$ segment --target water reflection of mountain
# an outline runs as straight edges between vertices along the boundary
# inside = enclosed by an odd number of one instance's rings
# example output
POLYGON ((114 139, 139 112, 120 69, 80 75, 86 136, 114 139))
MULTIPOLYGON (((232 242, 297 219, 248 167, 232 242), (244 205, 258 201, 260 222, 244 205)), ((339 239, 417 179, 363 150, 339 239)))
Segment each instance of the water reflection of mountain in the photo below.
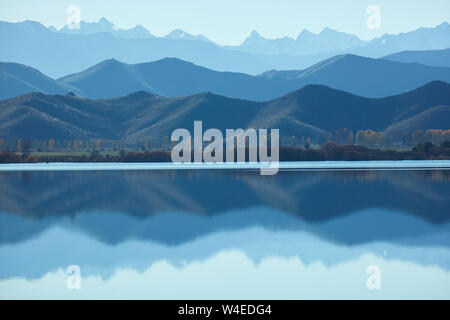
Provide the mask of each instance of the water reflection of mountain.
POLYGON ((450 171, 404 171, 284 172, 272 177, 264 177, 255 172, 188 171, 156 172, 145 171, 133 172, 72 172, 22 172, 0 173, 0 211, 38 218, 53 216, 73 216, 82 212, 99 211, 114 211, 142 217, 170 211, 181 211, 204 215, 214 215, 234 209, 248 208, 265 206, 288 212, 307 221, 315 222, 324 221, 368 208, 379 207, 408 213, 435 224, 447 222, 450 217, 450 195, 450 171))
POLYGON ((435 246, 450 247, 450 224, 442 224, 436 225, 410 215, 400 212, 377 208, 369 209, 325 221, 312 223, 286 213, 265 207, 257 207, 241 210, 235 210, 211 217, 179 212, 169 212, 143 218, 115 212, 90 212, 82 213, 74 217, 47 217, 35 219, 4 213, 0 214, 0 224, 7 227, 1 233, 0 244, 23 242, 53 227, 61 227, 67 230, 84 233, 98 241, 111 245, 115 245, 132 240, 142 240, 172 246, 179 245, 212 234, 220 232, 229 232, 257 227, 276 232, 307 232, 328 241, 342 245, 356 245, 381 241, 406 245, 435 246))
POLYGON ((447 237, 442 238, 439 234, 448 235, 448 224, 450 201, 449 171, 294 172, 282 173, 274 177, 263 177, 255 173, 237 172, 184 172, 44 172, 12 173, 2 174, 0 182, 0 224, 4 227, 0 233, 0 240, 2 244, 24 241, 55 225, 80 230, 108 244, 116 244, 132 239, 141 239, 171 245, 179 244, 212 233, 258 226, 273 230, 294 231, 304 230, 336 242, 350 245, 378 241, 392 241, 412 244, 420 236, 419 245, 449 245, 447 237))
MULTIPOLYGON (((368 255, 381 258, 388 261, 409 261, 421 266, 437 266, 445 270, 450 270, 449 239, 449 227, 426 226, 415 218, 409 216, 401 222, 406 222, 407 226, 403 228, 398 237, 404 239, 393 239, 349 246, 335 243, 314 234, 342 227, 341 233, 349 232, 361 226, 353 225, 348 230, 346 218, 330 225, 319 226, 316 230, 292 230, 275 231, 257 227, 250 228, 228 227, 228 230, 215 231, 208 234, 194 221, 208 218, 189 215, 194 219, 184 226, 199 231, 198 238, 167 244, 161 243, 163 239, 169 239, 182 229, 164 230, 165 225, 157 224, 162 229, 154 234, 156 227, 147 221, 143 225, 139 225, 139 219, 132 217, 116 217, 115 222, 123 223, 121 230, 127 229, 128 241, 111 244, 109 239, 117 229, 110 229, 109 235, 98 223, 87 226, 86 222, 105 221, 104 218, 115 218, 112 214, 99 216, 94 214, 91 218, 86 217, 72 224, 49 228, 38 237, 13 245, 0 245, 0 258, 2 262, 0 269, 0 279, 15 277, 39 278, 46 274, 75 263, 81 266, 84 275, 100 275, 105 278, 113 275, 117 268, 129 268, 143 272, 156 262, 165 261, 176 267, 180 268, 190 263, 200 263, 221 252, 238 251, 246 255, 252 263, 258 264, 266 258, 275 257, 286 259, 297 257, 307 266, 318 262, 330 267, 368 255), (129 241, 137 238, 146 238, 146 241, 129 241), (149 238, 157 238, 158 242, 150 241, 149 238), (148 229, 148 234, 141 232, 148 229), (96 237, 103 237, 100 242, 96 237), (130 220, 135 220, 134 226, 130 220)), ((224 215, 227 216, 246 214, 246 212, 236 212, 224 215)), ((212 229, 221 223, 212 221, 212 229)), ((212 219, 223 219, 219 216, 212 219)), ((179 223, 185 223, 187 219, 179 223)))

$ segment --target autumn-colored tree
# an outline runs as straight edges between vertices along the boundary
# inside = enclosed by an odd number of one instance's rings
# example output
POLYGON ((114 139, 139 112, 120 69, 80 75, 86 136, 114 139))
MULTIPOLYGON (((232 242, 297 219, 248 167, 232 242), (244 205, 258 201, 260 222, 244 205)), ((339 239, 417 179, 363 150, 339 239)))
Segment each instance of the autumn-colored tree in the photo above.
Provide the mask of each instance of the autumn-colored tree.
POLYGON ((425 142, 425 134, 423 130, 415 130, 411 135, 411 140, 412 144, 417 145, 417 144, 421 144, 425 142))
POLYGON ((291 141, 291 145, 294 146, 296 145, 296 137, 294 136, 292 136, 291 141))
POLYGON ((49 138, 48 147, 49 151, 54 152, 55 150, 55 140, 51 138, 50 140, 49 138))
POLYGON ((3 152, 4 150, 4 142, 5 144, 4 139, 0 139, 0 152, 3 152))
POLYGON ((94 152, 96 151, 96 144, 94 140, 89 140, 88 142, 87 140, 88 149, 89 151, 94 152))
POLYGON ((102 150, 102 146, 103 142, 101 138, 100 138, 96 140, 96 150, 100 151, 102 150))
POLYGON ((392 146, 392 136, 388 135, 383 135, 382 141, 382 145, 385 146, 392 146))
POLYGON ((162 142, 162 148, 165 152, 167 150, 168 146, 168 136, 164 136, 162 142))
POLYGON ((443 132, 442 135, 442 142, 445 142, 450 141, 450 130, 447 130, 443 132))
POLYGON ((21 151, 24 153, 28 153, 30 151, 31 147, 31 141, 29 140, 25 140, 22 142, 21 151))
POLYGON ((306 139, 305 145, 304 143, 304 148, 307 149, 309 149, 311 146, 311 141, 309 137, 306 139))
POLYGON ((356 144, 359 145, 365 145, 367 144, 366 137, 364 131, 360 130, 358 130, 356 136, 356 144))
POLYGON ((19 154, 21 151, 21 139, 17 139, 16 144, 16 150, 19 154))
POLYGON ((151 151, 152 149, 152 139, 153 138, 149 137, 147 139, 147 151, 151 151))
POLYGON ((354 142, 354 134, 352 130, 349 130, 348 134, 347 135, 347 144, 352 145, 354 142))
POLYGON ((360 130, 357 132, 356 139, 356 144, 359 145, 373 147, 379 147, 383 145, 386 140, 383 133, 381 132, 376 132, 372 130, 366 130, 364 131, 360 130))
POLYGON ((73 143, 73 151, 79 151, 79 142, 78 140, 74 140, 73 143))

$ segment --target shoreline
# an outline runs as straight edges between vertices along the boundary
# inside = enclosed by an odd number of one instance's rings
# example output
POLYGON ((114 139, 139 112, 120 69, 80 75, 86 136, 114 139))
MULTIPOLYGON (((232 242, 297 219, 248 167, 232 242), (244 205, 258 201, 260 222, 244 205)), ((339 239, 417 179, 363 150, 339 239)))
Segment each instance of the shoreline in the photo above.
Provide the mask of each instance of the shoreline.
MULTIPOLYGON (((167 162, 153 163, 105 163, 97 162, 75 163, 60 162, 58 163, 29 163, 7 164, 0 164, 0 172, 29 171, 126 171, 155 170, 155 171, 180 170, 258 170, 265 168, 270 168, 270 164, 260 163, 172 163, 167 162)), ((329 170, 333 171, 346 170, 416 170, 450 170, 450 160, 395 160, 393 161, 320 161, 286 162, 279 162, 278 167, 280 171, 325 171, 329 170)))

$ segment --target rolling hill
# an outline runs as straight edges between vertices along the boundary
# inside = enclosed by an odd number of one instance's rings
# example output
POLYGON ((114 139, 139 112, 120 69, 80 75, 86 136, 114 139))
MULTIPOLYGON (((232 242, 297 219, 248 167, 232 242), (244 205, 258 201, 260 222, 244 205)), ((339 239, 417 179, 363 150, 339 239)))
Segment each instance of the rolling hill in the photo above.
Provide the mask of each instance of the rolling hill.
POLYGON ((311 84, 320 84, 358 95, 377 98, 403 93, 435 80, 450 82, 450 68, 443 68, 401 63, 349 55, 343 55, 328 59, 305 70, 277 71, 269 71, 257 77, 239 73, 219 72, 204 68, 188 62, 173 58, 168 58, 153 62, 131 65, 114 60, 105 61, 79 73, 64 77, 58 80, 64 85, 77 88, 81 95, 91 98, 112 98, 142 90, 169 97, 184 96, 208 91, 229 97, 258 101, 263 101, 277 98, 304 86, 311 84))
POLYGON ((439 50, 417 51, 404 51, 390 55, 384 57, 384 59, 398 62, 407 63, 419 63, 425 65, 441 67, 450 67, 450 47, 449 49, 439 50))
POLYGON ((40 92, 50 94, 63 94, 68 92, 73 89, 46 76, 37 70, 17 63, 8 63, 0 62, 0 99, 5 99, 33 92, 40 92))
POLYGON ((262 74, 261 77, 276 79, 287 79, 296 83, 297 88, 310 84, 318 84, 328 86, 336 89, 363 96, 377 98, 403 93, 414 89, 432 81, 438 80, 450 82, 450 68, 434 67, 415 64, 401 63, 380 59, 374 59, 352 55, 340 55, 323 61, 312 66, 304 70, 294 71, 270 71, 262 74))
POLYGON ((47 95, 40 93, 33 93, 0 102, 0 137, 10 139, 68 139, 101 137, 105 139, 133 141, 151 136, 155 137, 170 136, 171 132, 178 128, 186 128, 192 131, 193 121, 202 119, 204 128, 217 128, 221 130, 228 128, 279 128, 281 136, 299 136, 311 137, 314 141, 323 142, 327 136, 327 132, 345 128, 355 131, 363 129, 383 131, 399 124, 404 132, 414 129, 421 123, 431 129, 449 129, 448 118, 448 106, 450 106, 450 84, 436 81, 415 90, 399 95, 378 99, 365 98, 341 91, 318 85, 310 85, 279 98, 265 102, 256 102, 229 98, 209 93, 203 93, 179 98, 166 98, 142 91, 119 98, 106 100, 102 99, 92 100, 71 95, 47 95))
POLYGON ((82 72, 67 76, 59 79, 60 83, 78 88, 83 96, 91 98, 113 98, 142 90, 169 97, 186 96, 209 91, 232 98, 240 98, 258 101, 263 101, 281 96, 297 88, 296 83, 287 79, 270 79, 239 73, 214 71, 191 63, 174 58, 166 58, 158 61, 131 65, 123 63, 113 59, 102 62, 82 72))

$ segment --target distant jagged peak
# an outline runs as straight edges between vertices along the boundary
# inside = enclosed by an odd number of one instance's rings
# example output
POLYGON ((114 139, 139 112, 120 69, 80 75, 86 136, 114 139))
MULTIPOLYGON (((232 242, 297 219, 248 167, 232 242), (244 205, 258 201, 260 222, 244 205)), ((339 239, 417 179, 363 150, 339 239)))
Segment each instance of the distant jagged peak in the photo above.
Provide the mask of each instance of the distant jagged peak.
POLYGON ((124 29, 120 28, 110 21, 104 17, 102 17, 96 22, 92 22, 80 21, 80 29, 70 29, 66 26, 63 27, 58 31, 62 33, 81 34, 91 34, 103 32, 109 33, 119 37, 128 38, 153 38, 154 36, 146 29, 141 25, 136 25, 135 27, 128 29, 124 29))
POLYGON ((340 32, 336 30, 328 27, 324 27, 320 33, 320 34, 333 33, 337 33, 340 32))
POLYGON ((194 40, 199 41, 212 42, 211 40, 200 34, 196 35, 190 34, 186 32, 181 29, 175 29, 166 35, 164 38, 174 40, 194 40))
POLYGON ((241 45, 244 46, 249 46, 266 42, 269 40, 261 36, 259 32, 255 30, 252 30, 250 34, 243 42, 241 45))
POLYGON ((253 38, 262 38, 258 31, 254 30, 250 33, 250 36, 248 37, 253 38))
POLYGON ((167 38, 182 38, 188 35, 190 35, 189 34, 185 32, 181 29, 175 29, 169 33, 164 37, 167 38))
POLYGON ((109 20, 104 17, 101 17, 98 22, 98 24, 106 26, 110 26, 111 27, 115 26, 114 23, 110 22, 109 20))
POLYGON ((299 34, 297 37, 297 40, 301 39, 305 37, 317 36, 318 35, 312 32, 307 29, 303 29, 299 34))
POLYGON ((436 29, 449 29, 450 25, 447 21, 444 21, 444 22, 437 26, 436 29))
POLYGON ((134 27, 128 30, 135 30, 148 31, 143 25, 139 24, 134 27))

